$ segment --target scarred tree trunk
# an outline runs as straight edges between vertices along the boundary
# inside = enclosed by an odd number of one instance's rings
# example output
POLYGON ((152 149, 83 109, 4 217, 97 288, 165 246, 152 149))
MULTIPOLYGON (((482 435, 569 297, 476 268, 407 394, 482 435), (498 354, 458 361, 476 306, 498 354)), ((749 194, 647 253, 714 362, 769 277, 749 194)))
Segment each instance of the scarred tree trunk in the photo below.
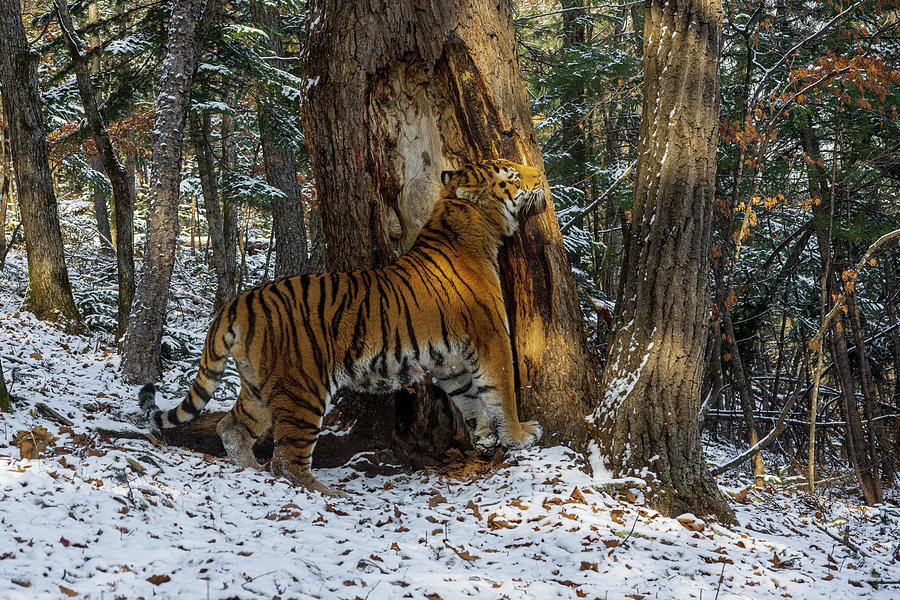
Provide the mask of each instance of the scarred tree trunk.
POLYGON ((48 154, 37 73, 39 55, 29 47, 24 28, 18 0, 0 0, 0 83, 2 87, 4 114, 9 127, 10 145, 16 179, 16 186, 27 251, 29 283, 25 307, 41 319, 67 320, 75 327, 80 327, 80 316, 74 302, 65 263, 63 244, 55 196, 48 161, 48 154))
MULTIPOLYGON (((363 3, 317 0, 309 3, 308 43, 303 62, 307 86, 302 112, 322 215, 328 270, 341 271, 369 268, 388 263, 410 247, 437 197, 440 171, 475 159, 497 157, 543 166, 516 55, 510 4, 478 0, 456 0, 426 8, 413 1, 363 3)), ((522 417, 541 421, 547 443, 586 441, 584 421, 592 384, 584 356, 582 324, 571 273, 565 255, 555 213, 552 208, 528 222, 500 253, 501 270, 513 340, 522 417)), ((460 436, 444 399, 430 396, 417 402, 399 399, 391 434, 407 454, 437 455, 460 436)), ((382 407, 374 421, 392 427, 382 407)))
POLYGON ((151 169, 150 208, 143 261, 123 347, 122 370, 129 382, 140 384, 157 381, 160 375, 159 354, 165 319, 167 299, 175 256, 178 228, 178 206, 183 136, 190 91, 205 33, 215 13, 216 0, 176 0, 168 28, 168 44, 166 57, 163 63, 155 118, 151 169))
MULTIPOLYGON (((275 243, 275 277, 281 277, 307 272, 307 242, 306 227, 299 184, 297 180, 294 151, 278 141, 275 129, 275 118, 269 105, 270 99, 264 97, 260 101, 258 109, 259 125, 267 182, 282 192, 283 196, 272 200, 272 212, 275 243)), ((278 10, 255 0, 251 4, 254 21, 268 30, 267 46, 273 57, 283 56, 281 37, 282 25, 278 10)), ((271 67, 281 67, 280 61, 276 58, 268 61, 271 67)))
POLYGON ((734 517, 704 464, 698 422, 709 299, 708 278, 718 122, 722 8, 718 0, 650 0, 645 15, 644 48, 644 101, 639 139, 631 233, 622 270, 623 286, 615 317, 614 333, 601 383, 604 395, 595 415, 600 443, 615 474, 644 477, 650 487, 650 504, 664 514, 675 515, 687 511, 733 521, 734 517))

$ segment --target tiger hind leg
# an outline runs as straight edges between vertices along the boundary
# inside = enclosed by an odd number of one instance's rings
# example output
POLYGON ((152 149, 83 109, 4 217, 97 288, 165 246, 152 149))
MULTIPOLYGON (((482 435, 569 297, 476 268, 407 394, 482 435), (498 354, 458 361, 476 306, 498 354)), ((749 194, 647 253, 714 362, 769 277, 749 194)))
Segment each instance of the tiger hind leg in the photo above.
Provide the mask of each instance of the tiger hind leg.
POLYGON ((312 455, 320 429, 326 404, 325 399, 312 393, 280 390, 272 396, 271 403, 274 425, 275 449, 271 464, 272 472, 289 480, 311 491, 317 491, 326 496, 344 497, 347 493, 327 487, 316 478, 310 470, 312 455))
POLYGON ((258 437, 270 427, 272 419, 271 412, 265 403, 246 380, 242 380, 242 387, 237 401, 232 409, 218 424, 216 429, 222 441, 229 458, 238 465, 259 470, 260 466, 253 452, 253 447, 258 437))

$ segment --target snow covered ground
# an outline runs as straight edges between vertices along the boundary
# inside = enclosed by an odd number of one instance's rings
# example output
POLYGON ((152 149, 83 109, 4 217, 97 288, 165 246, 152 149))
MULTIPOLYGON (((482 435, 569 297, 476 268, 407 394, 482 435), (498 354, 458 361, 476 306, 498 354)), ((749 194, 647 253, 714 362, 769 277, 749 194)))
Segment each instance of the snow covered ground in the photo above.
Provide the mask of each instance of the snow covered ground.
MULTIPOLYGON (((322 482, 348 491, 348 499, 330 499, 295 488, 265 472, 245 471, 222 460, 137 439, 104 440, 95 429, 149 431, 138 416, 136 389, 119 380, 117 355, 96 338, 68 335, 18 309, 21 290, 0 274, 0 355, 16 401, 13 415, 0 413, 0 599, 68 598, 361 598, 371 600, 387 598, 535 598, 657 599, 900 598, 900 512, 879 511, 836 500, 821 501, 787 490, 747 491, 734 504, 741 525, 730 528, 696 519, 669 519, 630 501, 579 469, 579 461, 564 448, 533 449, 509 455, 499 464, 477 462, 402 475, 368 477, 350 468, 318 470, 322 482), (41 426, 55 439, 35 460, 22 459, 14 441, 21 431, 39 441, 43 433, 41 426), (40 402, 74 423, 70 428, 37 411, 40 402), (858 553, 827 533, 858 546, 858 553)), ((172 402, 186 373, 167 374, 168 402, 172 402)), ((187 320, 189 330, 201 342, 204 319, 187 320)), ((21 272, 23 259, 12 253, 8 269, 21 272)))

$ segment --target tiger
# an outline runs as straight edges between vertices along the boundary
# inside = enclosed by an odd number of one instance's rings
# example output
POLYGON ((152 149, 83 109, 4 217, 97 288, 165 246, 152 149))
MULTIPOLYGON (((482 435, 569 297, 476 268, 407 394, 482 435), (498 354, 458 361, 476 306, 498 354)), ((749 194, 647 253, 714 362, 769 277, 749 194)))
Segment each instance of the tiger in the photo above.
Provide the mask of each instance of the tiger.
POLYGON ((542 170, 498 158, 464 164, 461 169, 441 172, 439 197, 411 249, 392 263, 377 269, 342 273, 304 274, 278 279, 244 291, 229 301, 213 319, 206 337, 197 374, 184 400, 175 408, 160 411, 155 402, 156 386, 149 382, 138 393, 142 413, 160 430, 186 423, 201 413, 221 380, 229 354, 234 360, 242 384, 234 406, 216 427, 230 460, 242 467, 261 468, 252 450, 257 438, 272 425, 276 449, 269 465, 274 474, 323 495, 345 495, 322 484, 311 472, 311 458, 329 401, 341 389, 382 394, 425 381, 441 388, 461 413, 474 448, 486 453, 500 446, 515 450, 538 442, 543 431, 537 421, 518 421, 510 331, 499 275, 498 252, 505 238, 514 235, 521 219, 546 210, 542 170))

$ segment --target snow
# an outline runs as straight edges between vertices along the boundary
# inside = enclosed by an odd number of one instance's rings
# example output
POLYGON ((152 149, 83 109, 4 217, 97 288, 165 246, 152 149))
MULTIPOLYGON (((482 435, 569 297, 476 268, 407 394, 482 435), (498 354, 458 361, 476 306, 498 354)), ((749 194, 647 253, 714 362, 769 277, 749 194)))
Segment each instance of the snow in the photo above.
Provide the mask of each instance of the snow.
MULTIPOLYGON (((0 414, 0 599, 61 598, 73 593, 82 598, 402 598, 531 598, 764 599, 828 597, 886 600, 900 596, 900 584, 870 586, 873 580, 900 581, 900 563, 891 555, 898 543, 900 516, 835 500, 818 500, 781 487, 764 491, 725 489, 744 501, 733 503, 741 526, 729 527, 690 515, 670 520, 616 492, 596 445, 588 456, 594 475, 582 471, 578 457, 563 447, 524 450, 495 461, 479 461, 416 472, 368 476, 348 467, 316 471, 323 483, 346 490, 350 498, 334 500, 291 486, 267 472, 241 469, 223 460, 172 447, 157 447, 148 439, 104 439, 95 433, 97 427, 148 433, 137 411, 136 389, 119 379, 118 357, 95 337, 68 335, 20 310, 22 288, 0 273, 0 355, 16 401, 14 414, 0 414), (23 460, 13 442, 17 432, 43 426, 58 438, 40 459, 23 460), (67 429, 32 410, 39 401, 75 422, 67 429), (867 557, 832 539, 820 526, 859 545, 867 557)), ((23 271, 25 259, 13 249, 7 270, 23 271)), ((179 396, 187 385, 168 375, 166 390, 179 396)), ((186 319, 182 328, 200 332, 204 323, 186 319)))

